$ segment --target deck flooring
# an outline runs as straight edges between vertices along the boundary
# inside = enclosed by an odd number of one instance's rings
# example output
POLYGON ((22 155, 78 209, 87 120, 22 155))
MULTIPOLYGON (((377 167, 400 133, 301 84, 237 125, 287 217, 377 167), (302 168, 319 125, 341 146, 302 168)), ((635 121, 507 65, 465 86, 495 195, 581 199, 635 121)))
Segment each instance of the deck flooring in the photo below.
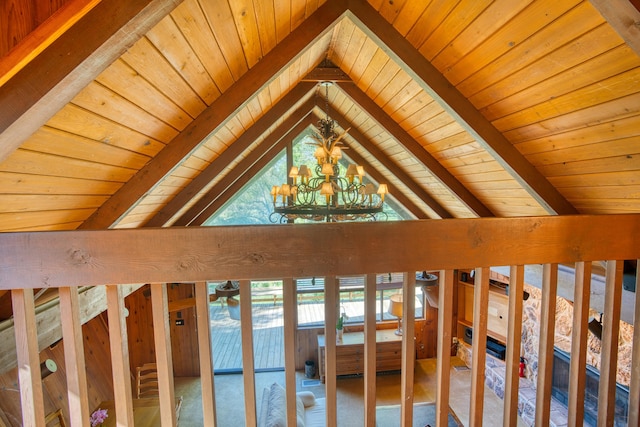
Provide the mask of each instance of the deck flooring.
MULTIPOLYGON (((284 336, 282 299, 263 298, 252 303, 253 342, 254 346, 254 370, 263 370, 280 369, 284 367, 284 336)), ((242 369, 242 351, 241 322, 231 318, 226 304, 221 300, 210 304, 211 333, 214 373, 220 373, 238 371, 242 369)), ((324 320, 324 304, 310 301, 298 302, 298 321, 300 325, 322 324, 324 320)), ((340 306, 350 322, 362 322, 363 303, 361 299, 355 298, 351 301, 343 301, 340 306)), ((382 309, 386 321, 396 319, 387 314, 386 305, 382 309)), ((421 305, 417 311, 416 315, 421 316, 421 305)), ((378 316, 382 308, 377 308, 378 316)))

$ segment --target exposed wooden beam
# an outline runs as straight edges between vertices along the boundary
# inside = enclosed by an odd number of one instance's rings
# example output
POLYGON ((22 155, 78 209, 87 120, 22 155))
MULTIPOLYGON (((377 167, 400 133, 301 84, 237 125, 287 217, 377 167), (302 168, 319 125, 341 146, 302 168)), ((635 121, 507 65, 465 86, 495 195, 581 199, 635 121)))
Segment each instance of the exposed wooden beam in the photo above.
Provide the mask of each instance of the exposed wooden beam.
POLYGON ((352 79, 338 67, 316 67, 301 80, 304 82, 352 82, 352 79))
MULTIPOLYGON (((335 110, 333 110, 327 114, 339 123, 342 123, 341 127, 344 129, 349 128, 348 135, 354 139, 378 161, 406 186, 427 205, 441 218, 452 218, 451 214, 427 192, 410 177, 401 167, 396 164, 380 149, 368 138, 363 134, 344 116, 335 110)), ((426 218, 423 211, 419 210, 420 214, 413 213, 417 218, 422 219, 426 218)), ((352 150, 345 154, 352 158, 351 153, 356 150, 352 150)), ((392 194, 395 198, 398 194, 393 192, 392 194)), ((373 168, 367 166, 367 171, 373 168)), ((404 201, 402 203, 408 208, 408 206, 404 201)), ((357 163, 362 163, 354 159, 357 163)), ((381 182, 377 178, 376 181, 381 182)))
POLYGON ((183 0, 118 0, 100 2, 83 16, 0 87, 0 163, 105 69, 183 0))
POLYGON ((158 227, 167 225, 177 213, 220 173, 249 147, 275 122, 286 114, 292 105, 309 94, 316 85, 310 82, 298 84, 291 90, 266 113, 261 117, 195 178, 155 215, 148 222, 145 226, 150 227, 158 227))
POLYGON ((315 224, 298 224, 294 227, 278 225, 207 227, 174 227, 155 229, 85 230, 40 232, 0 233, 0 289, 12 289, 18 284, 25 288, 97 285, 107 283, 186 282, 251 278, 309 277, 326 275, 328 270, 337 275, 367 274, 372 271, 422 271, 426 259, 433 270, 460 268, 461 259, 467 265, 504 265, 562 263, 599 259, 639 259, 640 252, 636 237, 640 234, 640 214, 623 214, 436 220, 315 224))
POLYGON ((300 26, 290 33, 282 42, 278 44, 261 60, 246 73, 221 96, 207 108, 148 163, 81 225, 79 229, 99 229, 111 227, 120 218, 136 205, 140 198, 156 185, 168 173, 185 159, 210 135, 220 128, 286 68, 309 49, 318 40, 324 36, 345 13, 345 5, 341 1, 331 0, 319 8, 300 26))
POLYGON ((635 52, 640 57, 640 2, 635 0, 635 4, 631 4, 634 0, 590 0, 590 2, 607 21, 609 24, 618 34, 635 52))
POLYGON ((510 266, 509 285, 508 312, 507 327, 507 341, 506 360, 503 416, 504 424, 509 425, 517 425, 518 408, 519 398, 519 377, 518 373, 521 350, 523 293, 524 285, 524 265, 510 266))
POLYGON ((579 213, 550 182, 477 110, 469 100, 465 97, 422 55, 387 21, 371 6, 364 0, 348 0, 349 17, 364 33, 374 41, 399 65, 434 99, 466 129, 523 187, 531 195, 551 214, 574 214, 579 213))
POLYGON ((287 145, 289 139, 300 133, 306 127, 310 125, 309 121, 305 119, 308 109, 312 106, 312 102, 307 102, 272 132, 262 143, 239 162, 230 172, 211 188, 189 209, 175 222, 175 226, 200 225, 205 221, 253 176, 261 170, 281 150, 287 145))
POLYGON ((380 126, 388 132, 395 140, 415 157, 437 179, 456 197, 475 214, 481 217, 491 217, 495 215, 481 202, 456 178, 416 141, 380 107, 365 93, 358 88, 355 84, 338 84, 337 86, 359 107, 368 113, 371 118, 380 126))
MULTIPOLYGON (((36 308, 36 321, 38 325, 38 346, 39 352, 63 338, 61 323, 61 311, 58 300, 54 300, 36 308)), ((106 310, 105 286, 96 286, 79 291, 79 298, 81 316, 80 321, 84 324, 106 310)), ((15 350, 15 335, 13 318, 0 323, 0 348, 5 349, 0 354, 0 374, 16 367, 15 350)), ((123 294, 127 296, 144 285, 123 285, 123 294)))

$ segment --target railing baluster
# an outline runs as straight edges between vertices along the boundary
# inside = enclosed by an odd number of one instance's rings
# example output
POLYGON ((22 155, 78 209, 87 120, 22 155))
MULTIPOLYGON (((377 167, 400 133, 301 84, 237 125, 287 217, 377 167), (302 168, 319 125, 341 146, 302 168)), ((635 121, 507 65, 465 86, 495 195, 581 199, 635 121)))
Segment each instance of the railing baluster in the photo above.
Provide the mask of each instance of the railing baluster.
POLYGON ((486 354, 485 352, 488 320, 488 307, 490 268, 475 268, 474 289, 473 329, 472 338, 472 345, 473 349, 472 358, 472 370, 471 393, 470 412, 469 421, 471 427, 477 427, 482 426, 484 397, 484 385, 486 354))
POLYGON ((623 261, 607 261, 605 284, 605 294, 601 348, 601 356, 600 379, 598 391, 598 425, 612 426, 614 422, 618 347, 620 320, 623 267, 623 261))
POLYGON ((336 376, 336 323, 338 314, 340 309, 339 304, 339 293, 338 282, 335 276, 326 276, 325 279, 325 348, 325 378, 327 427, 333 427, 337 425, 337 394, 336 389, 337 385, 336 376))
POLYGON ((538 378, 536 392, 536 401, 535 426, 540 427, 548 425, 550 416, 550 399, 552 387, 552 374, 554 350, 555 320, 557 285, 557 280, 558 264, 544 264, 543 269, 542 294, 540 324, 539 353, 538 351, 538 378))
POLYGON ((517 425, 518 406, 519 377, 518 372, 521 353, 522 315, 524 279, 524 266, 519 265, 510 267, 507 330, 506 355, 505 360, 506 364, 505 371, 505 388, 503 414, 503 426, 512 426, 517 425))
POLYGON ((40 368, 34 297, 32 289, 13 289, 11 293, 16 341, 16 347, 18 366, 18 375, 20 390, 23 424, 27 426, 44 427, 44 406, 42 384, 40 376, 40 368))
POLYGON ((121 287, 117 285, 106 285, 107 306, 107 310, 109 330, 109 337, 111 352, 112 371, 117 425, 122 426, 133 426, 134 424, 129 357, 127 331, 124 310, 124 299, 121 287))
POLYGON ((295 360, 296 348, 295 344, 296 312, 296 298, 293 278, 285 278, 283 281, 283 320, 285 371, 285 381, 287 417, 287 425, 293 426, 297 424, 296 411, 296 391, 295 360))
POLYGON ((151 283, 152 310, 155 348, 158 379, 159 395, 161 419, 162 426, 175 426, 177 422, 175 407, 176 404, 175 399, 171 342, 169 323, 168 306, 168 298, 167 294, 166 283, 151 283))
POLYGON ((366 427, 376 427, 376 295, 377 291, 376 274, 367 274, 365 278, 365 296, 364 341, 364 414, 366 427))
POLYGON ((438 297, 438 321, 437 364, 436 419, 436 426, 448 426, 450 383, 450 366, 452 338, 453 334, 452 328, 453 314, 453 298, 454 292, 455 274, 454 270, 440 270, 438 297))
POLYGON ((213 370, 213 360, 210 331, 211 332, 209 294, 207 282, 195 282, 196 306, 196 310, 200 372, 200 378, 202 394, 203 424, 208 427, 216 427, 216 415, 215 394, 213 370))
POLYGON ((403 272, 403 315, 402 322, 403 334, 402 339, 401 392, 401 415, 402 425, 409 426, 413 425, 414 374, 415 358, 415 289, 416 281, 415 272, 409 274, 403 272))
POLYGON ((591 262, 578 262, 575 266, 575 283, 573 307, 573 315, 572 338, 569 381, 568 420, 568 426, 576 427, 583 426, 584 416, 584 406, 586 375, 586 358, 588 347, 588 323, 590 303, 591 273, 591 262))
MULTIPOLYGON (((640 271, 636 271, 635 292, 634 328, 631 373, 631 378, 629 390, 629 403, 628 426, 635 426, 640 424, 640 271)), ((636 266, 640 266, 640 259, 637 259, 636 266)))
POLYGON ((72 427, 81 427, 85 425, 90 416, 88 401, 88 394, 83 339, 82 328, 79 311, 80 309, 78 291, 78 287, 63 287, 58 290, 59 294, 62 332, 66 373, 70 423, 72 427))
POLYGON ((255 370, 254 365, 253 330, 252 313, 251 282, 248 280, 239 280, 240 294, 240 305, 241 327, 243 379, 244 383, 245 409, 246 427, 255 427, 257 423, 256 416, 255 370))

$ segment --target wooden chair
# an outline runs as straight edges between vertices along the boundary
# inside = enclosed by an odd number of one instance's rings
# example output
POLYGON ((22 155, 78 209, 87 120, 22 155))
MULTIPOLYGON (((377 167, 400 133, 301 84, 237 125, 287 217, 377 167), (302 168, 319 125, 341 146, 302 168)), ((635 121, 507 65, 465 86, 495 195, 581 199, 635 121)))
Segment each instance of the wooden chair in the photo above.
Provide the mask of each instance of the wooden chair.
POLYGON ((57 410, 46 415, 45 420, 45 425, 49 427, 66 427, 66 423, 62 413, 62 409, 57 409, 57 410))
POLYGON ((137 396, 139 398, 159 396, 158 385, 157 365, 154 363, 147 363, 139 367, 136 368, 136 374, 137 396))

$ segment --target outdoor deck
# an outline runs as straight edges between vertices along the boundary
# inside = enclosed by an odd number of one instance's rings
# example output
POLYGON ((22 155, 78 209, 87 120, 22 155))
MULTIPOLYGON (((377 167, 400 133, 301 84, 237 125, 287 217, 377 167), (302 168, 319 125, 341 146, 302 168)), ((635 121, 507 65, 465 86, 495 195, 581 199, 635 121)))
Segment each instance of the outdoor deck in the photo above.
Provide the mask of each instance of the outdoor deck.
MULTIPOLYGON (((276 293, 267 293, 254 298, 252 305, 253 336, 254 350, 254 369, 259 370, 279 369, 284 367, 284 346, 283 309, 281 296, 276 293)), ((214 372, 219 373, 242 370, 242 345, 240 321, 231 318, 226 304, 223 299, 210 304, 211 332, 214 372)), ((300 299, 298 305, 298 321, 299 325, 321 324, 324 320, 324 305, 313 301, 300 299)), ((355 297, 341 303, 341 308, 347 316, 349 322, 362 322, 363 306, 364 302, 362 298, 355 297)), ((377 308, 378 315, 382 312, 386 321, 396 319, 386 312, 388 302, 385 298, 384 304, 380 304, 377 308)), ((416 316, 422 316, 422 305, 420 299, 416 297, 416 316)))

